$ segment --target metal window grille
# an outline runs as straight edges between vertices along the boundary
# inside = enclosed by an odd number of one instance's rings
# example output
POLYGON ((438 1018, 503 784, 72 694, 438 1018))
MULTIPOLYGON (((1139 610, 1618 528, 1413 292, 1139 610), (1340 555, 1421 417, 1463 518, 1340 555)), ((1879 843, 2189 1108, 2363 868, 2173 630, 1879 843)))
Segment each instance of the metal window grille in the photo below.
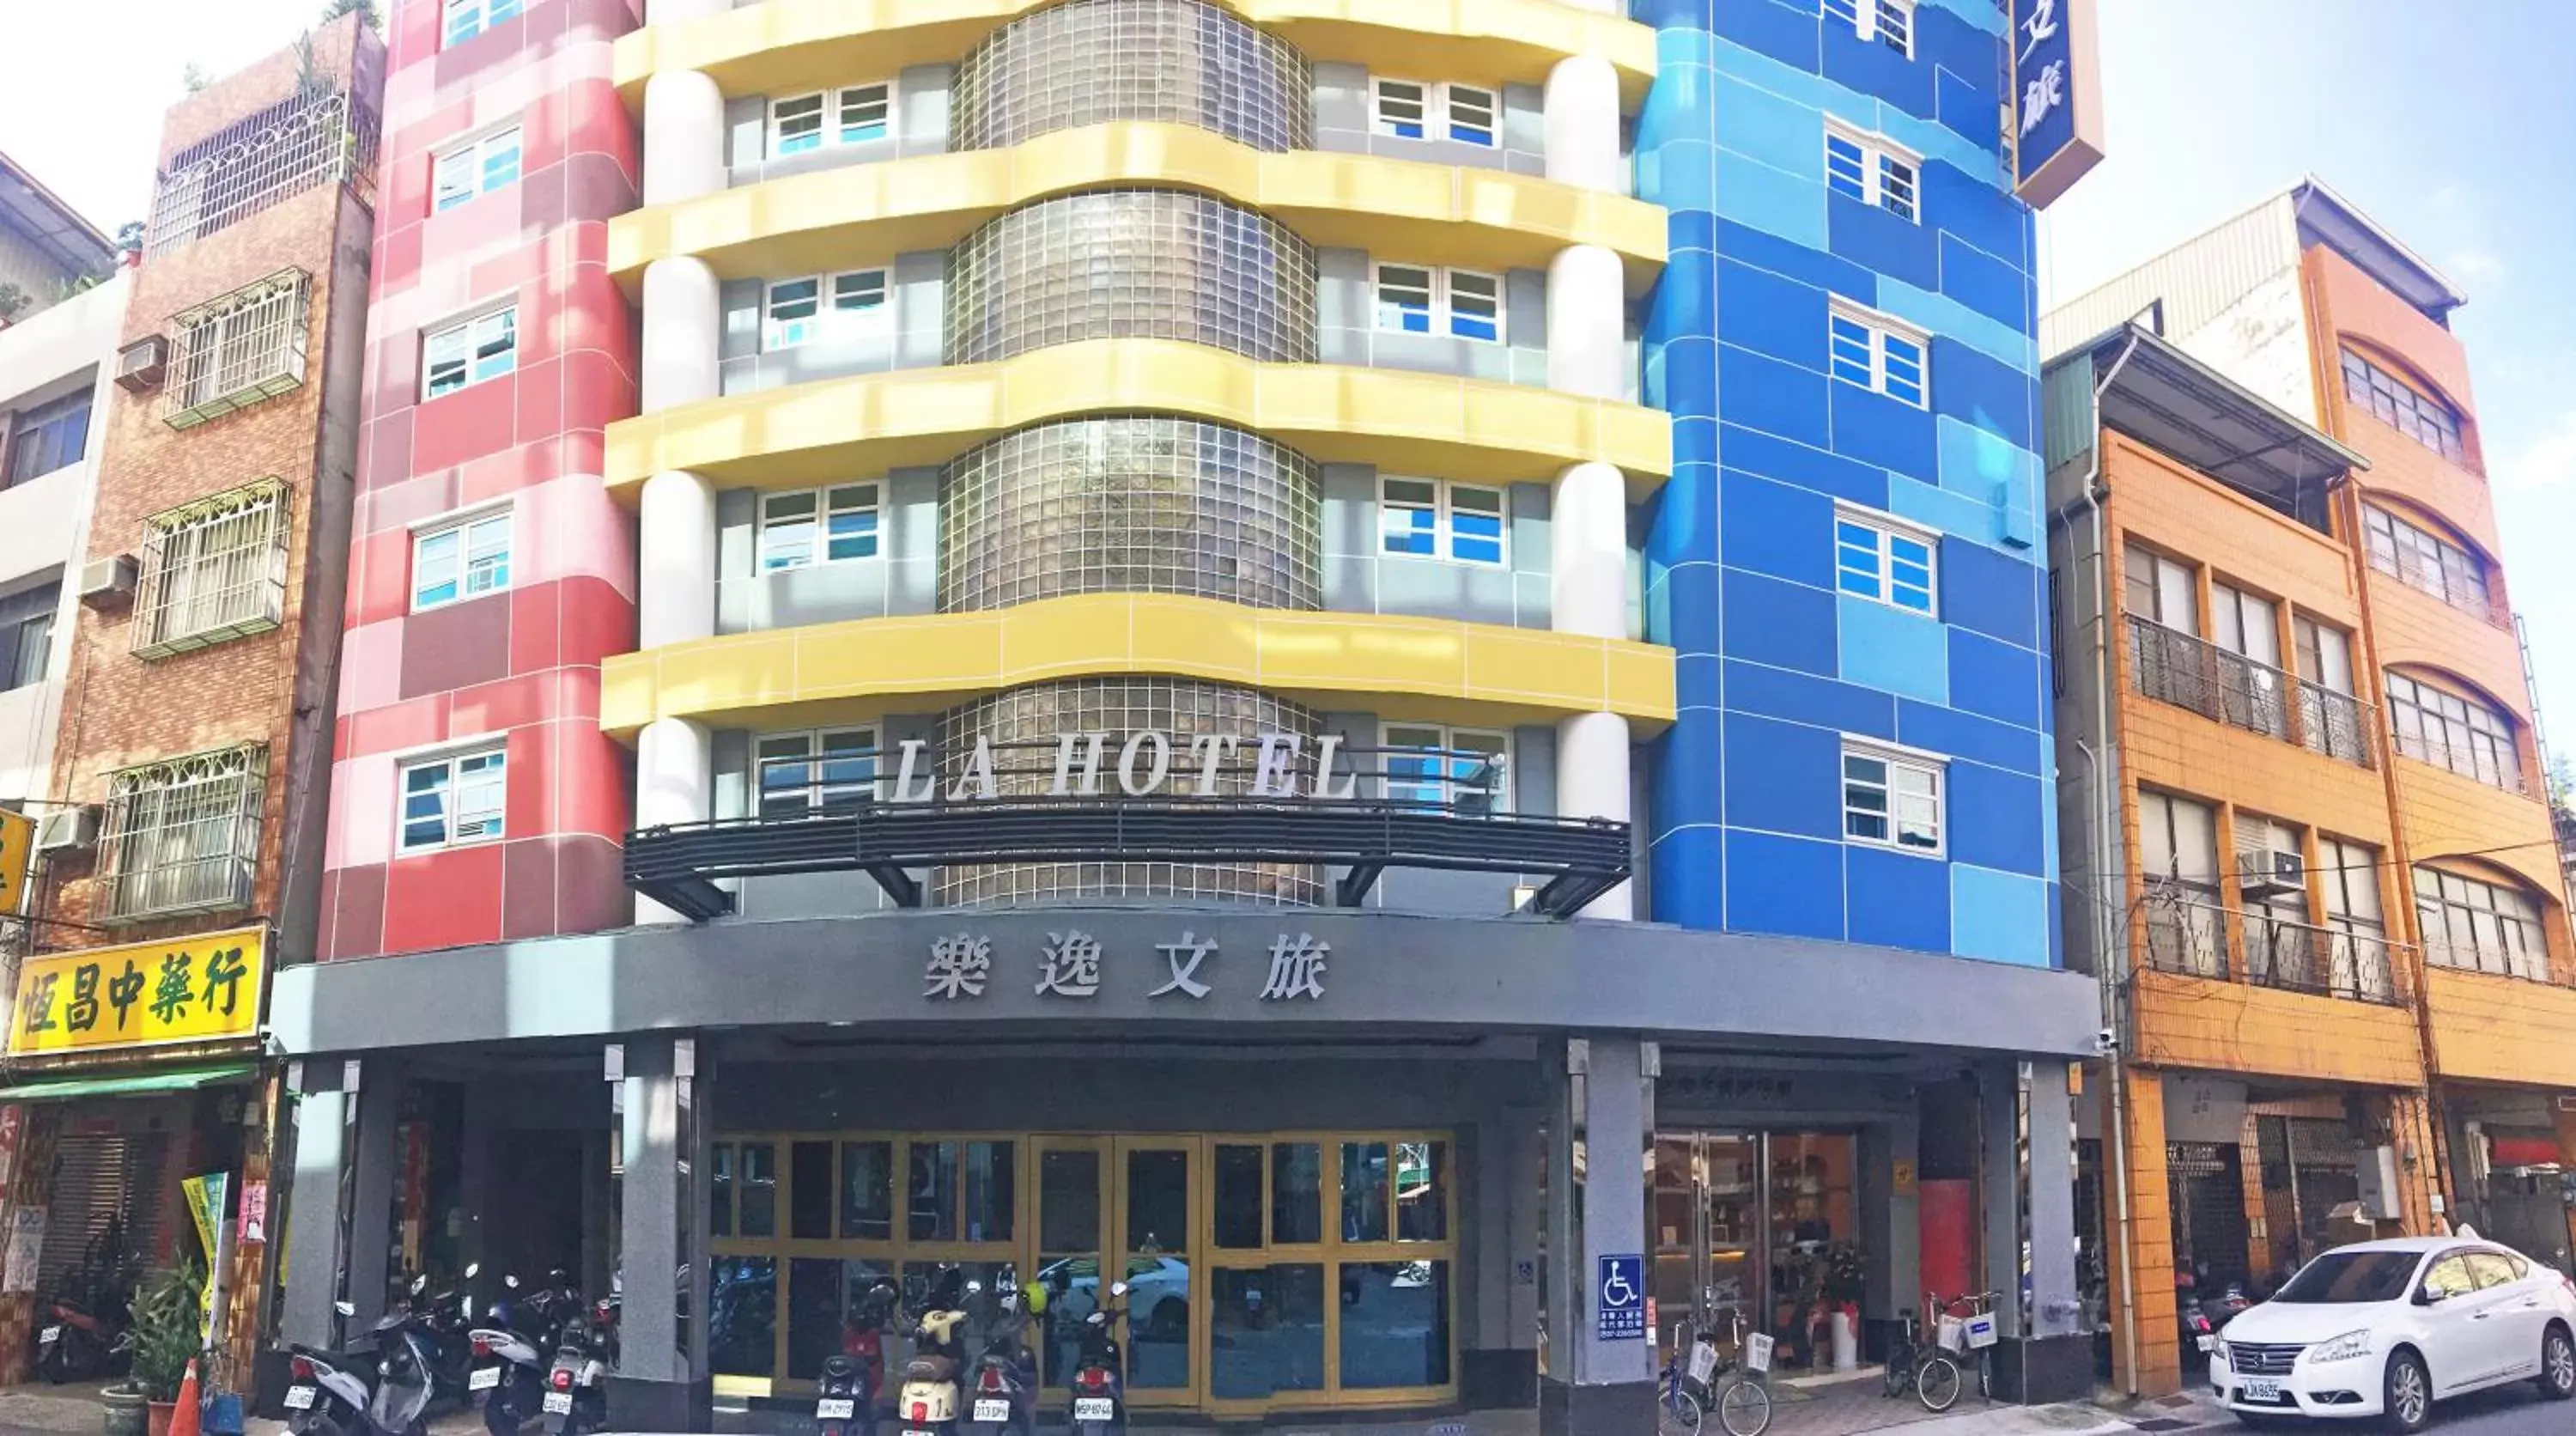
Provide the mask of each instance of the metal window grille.
POLYGON ((2374 752, 2371 735, 2376 723, 2370 705, 2304 678, 2298 682, 2301 743, 2313 752, 2368 768, 2374 766, 2374 752))
POLYGON ((164 657, 277 627, 282 618, 287 562, 286 489, 273 477, 148 518, 134 628, 134 653, 143 658, 164 657))
POLYGON ((174 317, 172 376, 166 422, 175 429, 187 429, 229 412, 294 389, 304 382, 310 289, 307 275, 290 268, 174 317))
POLYGON ((2132 681, 2139 692, 2220 722, 2291 742, 2288 674, 2138 615, 2130 614, 2132 681))
POLYGON ((2227 913, 2215 894, 2199 886, 2150 878, 2141 912, 2147 965, 2163 971, 2218 978, 2227 977, 2227 913))
POLYGON ((99 848, 100 914, 107 921, 132 921, 167 915, 244 907, 250 902, 266 777, 266 748, 248 745, 124 770, 111 775, 106 827, 99 848))
POLYGON ((158 255, 214 233, 306 190, 328 183, 351 184, 361 202, 372 205, 378 121, 373 111, 354 104, 346 91, 308 87, 182 151, 157 177, 145 244, 147 255, 158 255))
POLYGON ((2395 972, 2385 937, 2351 930, 2323 928, 2258 911, 2247 911, 2243 926, 2247 979, 2256 985, 2362 1001, 2390 1003, 2396 1002, 2395 972))

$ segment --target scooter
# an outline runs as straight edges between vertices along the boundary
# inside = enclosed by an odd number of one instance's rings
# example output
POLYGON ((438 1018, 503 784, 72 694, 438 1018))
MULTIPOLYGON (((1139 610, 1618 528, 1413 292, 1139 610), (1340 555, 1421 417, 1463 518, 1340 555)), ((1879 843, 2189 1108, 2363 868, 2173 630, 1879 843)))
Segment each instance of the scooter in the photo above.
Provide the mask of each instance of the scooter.
POLYGON ((894 1311, 898 1295, 891 1283, 879 1282, 861 1296, 844 1328, 844 1350, 826 1358, 819 1373, 816 1418, 818 1436, 876 1436, 876 1397, 883 1385, 882 1330, 894 1311))
POLYGON ((487 1314, 493 1324, 468 1330, 473 1366, 466 1383, 470 1399, 482 1392, 484 1424, 491 1436, 516 1436, 524 1422, 537 1415, 550 1359, 540 1349, 553 1344, 563 1325, 559 1310, 567 1301, 578 1310, 578 1294, 549 1288, 522 1299, 516 1295, 520 1283, 515 1275, 504 1275, 505 1294, 487 1314))
POLYGON ((971 1425, 976 1429, 1035 1436, 1037 1375, 1033 1358, 1022 1339, 1034 1316, 1019 1287, 1006 1270, 996 1300, 1001 1315, 977 1363, 971 1407, 971 1425))
POLYGON ((577 1318, 567 1322, 548 1373, 539 1404, 546 1436, 589 1436, 607 1425, 605 1378, 613 1351, 615 1306, 605 1297, 593 1306, 587 1320, 577 1318))
POLYGON ((102 1302, 96 1309, 61 1294, 48 1300, 39 1315, 43 1324, 37 1330, 36 1370, 48 1383, 57 1384, 105 1375, 113 1371, 126 1326, 120 1309, 102 1302))
MULTIPOLYGON (((341 1352, 300 1345, 291 1347, 291 1383, 283 1399, 292 1436, 425 1436, 424 1412, 431 1394, 430 1362, 420 1321, 409 1310, 400 1307, 385 1314, 359 1346, 341 1352)), ((336 1305, 342 1316, 354 1315, 355 1307, 344 1300, 336 1305)))
POLYGON ((1117 1338, 1117 1326, 1128 1317, 1122 1301, 1130 1289, 1124 1281, 1110 1286, 1110 1302, 1102 1304, 1085 1318, 1073 1377, 1072 1422, 1073 1436, 1123 1436, 1126 1431, 1124 1401, 1124 1354, 1117 1338))
POLYGON ((965 1360, 961 1328, 967 1319, 963 1300, 981 1290, 978 1283, 964 1282, 957 1268, 944 1270, 924 1307, 908 1319, 914 1352, 906 1367, 897 1407, 903 1436, 957 1436, 961 1402, 960 1376, 965 1360))

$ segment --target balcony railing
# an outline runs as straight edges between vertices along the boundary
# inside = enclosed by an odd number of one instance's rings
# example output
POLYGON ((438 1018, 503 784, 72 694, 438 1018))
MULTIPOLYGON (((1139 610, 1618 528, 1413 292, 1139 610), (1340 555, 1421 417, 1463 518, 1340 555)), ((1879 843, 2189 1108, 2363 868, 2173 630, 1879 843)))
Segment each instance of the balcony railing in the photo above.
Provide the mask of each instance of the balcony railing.
POLYGON ((2506 758, 2497 749, 2450 744, 2399 729, 2392 736, 2397 753, 2516 795, 2532 795, 2518 759, 2506 758))
POLYGON ((2394 946, 2377 934, 2315 926, 2269 915, 2259 910, 2233 915, 2211 895, 2151 881, 2140 915, 2147 966, 2162 971, 2223 981, 2239 973, 2250 984, 2343 999, 2393 1005, 2402 1002, 2404 966, 2394 946), (2230 952, 2240 955, 2241 967, 2231 969, 2230 952))
POLYGON ((2505 976, 2527 981, 2550 982, 2546 952, 2525 949, 2517 951, 2495 946, 2437 940, 2425 943, 2425 957, 2428 964, 2460 970, 2505 976))
POLYGON ((2160 971, 2223 979, 2229 974, 2226 911, 2212 899, 2178 894, 2151 882, 2142 915, 2148 964, 2160 971))
POLYGON ((2370 567, 2459 610, 2501 627, 2512 627, 2510 606, 2497 600, 2483 580, 2451 572, 2410 550, 2388 548, 2375 543, 2365 546, 2370 567))
POLYGON ((2303 678, 2297 681, 2300 740, 2310 751, 2368 768, 2375 765, 2373 735, 2376 726, 2372 708, 2351 695, 2338 692, 2303 678))
POLYGON ((2373 765, 2372 718, 2368 705, 2133 613, 2129 617, 2132 684, 2140 693, 2217 721, 2365 767, 2373 765))

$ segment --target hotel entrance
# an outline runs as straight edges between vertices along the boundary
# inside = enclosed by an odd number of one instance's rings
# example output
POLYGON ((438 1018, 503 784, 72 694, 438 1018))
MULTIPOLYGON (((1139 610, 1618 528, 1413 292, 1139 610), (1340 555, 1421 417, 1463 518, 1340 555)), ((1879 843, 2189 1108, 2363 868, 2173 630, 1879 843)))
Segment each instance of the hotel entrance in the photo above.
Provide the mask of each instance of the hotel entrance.
POLYGON ((1686 1336, 1682 1325, 1711 1330, 1724 1348, 1741 1332, 1763 1331, 1775 1336, 1777 1370, 1832 1364, 1834 1314, 1849 1313, 1855 1340, 1866 1267, 1857 1197, 1858 1137, 1850 1133, 1753 1131, 1661 1134, 1656 1139, 1652 1195, 1654 1258, 1651 1287, 1660 1328, 1655 1339, 1667 1354, 1686 1336))

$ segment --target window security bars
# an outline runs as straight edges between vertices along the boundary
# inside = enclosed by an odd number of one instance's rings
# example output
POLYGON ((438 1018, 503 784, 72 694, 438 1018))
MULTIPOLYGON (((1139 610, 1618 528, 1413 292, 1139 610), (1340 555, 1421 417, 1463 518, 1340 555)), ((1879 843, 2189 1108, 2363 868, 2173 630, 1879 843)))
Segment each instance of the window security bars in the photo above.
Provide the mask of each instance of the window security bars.
POLYGON ((2300 741, 2313 752, 2368 768, 2375 764, 2371 735, 2376 725, 2369 705, 2304 678, 2298 681, 2300 741))
POLYGON ((146 255, 158 255, 212 234, 320 184, 351 184, 361 202, 372 207, 378 120, 372 111, 355 106, 345 90, 304 89, 182 151, 157 178, 145 243, 146 255))
POLYGON ((2150 877, 2138 913, 2146 966, 2161 971, 2222 981, 2231 980, 2231 931, 2242 939, 2243 980, 2257 986, 2381 1004, 2400 1003, 2403 966, 2396 949, 2381 933, 2351 926, 2317 927, 2251 907, 2234 919, 2215 893, 2201 885, 2150 877))
POLYGON ((251 901, 266 777, 265 747, 250 745, 123 770, 111 775, 106 827, 99 849, 100 916, 109 921, 132 921, 169 915, 245 907, 251 901))
POLYGON ((2162 624, 2139 613, 2129 613, 2131 685, 2140 693, 2226 724, 2304 746, 2314 752, 2368 768, 2376 762, 2370 732, 2376 724, 2369 705, 2162 624))
POLYGON ((282 617, 287 562, 286 489, 273 477, 148 518, 134 626, 134 652, 139 658, 160 658, 278 627, 282 617))
POLYGON ((309 277, 291 268, 173 317, 172 368, 166 423, 183 431, 232 411, 293 390, 304 381, 308 341, 309 277))

